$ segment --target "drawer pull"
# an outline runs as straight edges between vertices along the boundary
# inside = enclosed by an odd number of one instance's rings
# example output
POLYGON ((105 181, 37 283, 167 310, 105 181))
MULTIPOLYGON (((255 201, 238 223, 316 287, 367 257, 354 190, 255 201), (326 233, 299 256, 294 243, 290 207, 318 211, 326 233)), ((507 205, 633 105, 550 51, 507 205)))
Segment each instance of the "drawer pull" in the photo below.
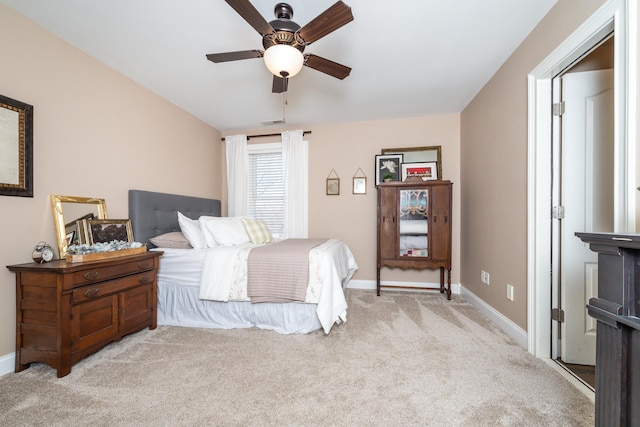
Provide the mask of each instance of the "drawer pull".
POLYGON ((138 264, 139 269, 145 269, 150 267, 150 262, 148 261, 140 261, 138 264))
POLYGON ((100 273, 99 271, 92 271, 84 274, 85 279, 90 280, 91 280, 95 279, 99 277, 100 273))
POLYGON ((93 289, 88 289, 84 292, 84 296, 87 298, 91 298, 96 296, 100 293, 100 289, 98 288, 91 288, 93 289))
POLYGON ((151 282, 152 280, 148 277, 150 276, 143 276, 139 278, 139 283, 142 284, 146 284, 151 282))

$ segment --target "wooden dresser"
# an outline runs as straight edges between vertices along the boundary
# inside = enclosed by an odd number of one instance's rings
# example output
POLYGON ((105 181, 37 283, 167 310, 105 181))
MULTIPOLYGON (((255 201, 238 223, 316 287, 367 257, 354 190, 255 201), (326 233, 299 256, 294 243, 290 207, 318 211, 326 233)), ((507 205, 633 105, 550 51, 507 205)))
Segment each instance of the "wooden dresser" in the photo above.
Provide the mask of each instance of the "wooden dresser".
POLYGON ((380 295, 381 288, 392 288, 401 286, 381 285, 380 274, 383 267, 410 269, 440 269, 440 288, 426 287, 414 287, 410 289, 437 289, 451 300, 452 216, 452 183, 448 181, 418 181, 381 183, 378 187, 377 254, 377 295, 380 295), (445 286, 445 271, 447 275, 447 282, 445 286))
POLYGON ((72 365, 82 358, 97 351, 109 343, 118 340, 123 336, 146 328, 155 329, 157 325, 157 273, 162 252, 153 251, 135 255, 118 257, 99 261, 71 263, 61 260, 43 264, 30 263, 7 266, 16 276, 16 372, 26 369, 34 362, 43 362, 56 369, 58 378, 70 373, 72 365))

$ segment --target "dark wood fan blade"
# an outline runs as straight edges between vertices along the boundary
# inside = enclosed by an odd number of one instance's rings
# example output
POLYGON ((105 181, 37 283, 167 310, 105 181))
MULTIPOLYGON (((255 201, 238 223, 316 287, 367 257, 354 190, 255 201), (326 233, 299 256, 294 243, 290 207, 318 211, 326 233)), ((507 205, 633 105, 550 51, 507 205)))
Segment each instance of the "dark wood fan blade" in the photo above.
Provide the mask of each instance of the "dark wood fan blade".
POLYGON ((273 78, 272 89, 272 93, 282 93, 287 91, 288 89, 288 78, 282 78, 274 75, 273 78))
POLYGON ((312 43, 350 22, 354 19, 351 10, 352 9, 340 0, 333 5, 299 30, 300 35, 307 45, 312 43))
POLYGON ((239 60, 255 58, 259 58, 263 57, 264 52, 260 50, 246 50, 244 51, 239 51, 211 54, 206 55, 207 59, 215 63, 225 62, 239 60))
POLYGON ((312 54, 305 54, 305 65, 316 70, 332 76, 341 80, 349 76, 351 68, 312 54))
POLYGON ((259 33, 263 36, 274 32, 272 27, 248 0, 224 0, 259 33))

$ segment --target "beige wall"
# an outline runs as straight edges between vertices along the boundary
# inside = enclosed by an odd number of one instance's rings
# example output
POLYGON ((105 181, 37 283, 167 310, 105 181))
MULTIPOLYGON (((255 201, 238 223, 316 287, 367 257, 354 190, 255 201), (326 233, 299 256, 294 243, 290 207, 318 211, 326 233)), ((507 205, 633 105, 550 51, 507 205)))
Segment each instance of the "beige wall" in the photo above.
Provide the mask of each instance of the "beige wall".
POLYGON ((462 261, 461 281, 465 287, 525 330, 527 319, 527 75, 606 1, 602 0, 560 0, 466 108, 461 115, 461 178, 463 217, 461 233, 462 261), (491 279, 489 287, 480 281, 480 270, 489 271, 491 279), (506 283, 513 284, 515 298, 513 302, 506 299, 506 283))
POLYGON ((13 353, 15 349, 15 277, 3 266, 31 261, 31 253, 35 243, 44 239, 55 247, 54 229, 49 199, 50 194, 105 197, 109 218, 128 218, 128 190, 132 188, 194 195, 204 197, 221 197, 221 172, 217 162, 221 156, 220 133, 169 103, 91 58, 4 6, 0 5, 0 49, 0 94, 34 106, 34 198, 0 196, 0 267, 0 357, 13 353))
MULTIPOLYGON (((310 169, 309 174, 309 237, 328 237, 343 239, 352 250, 360 268, 353 278, 357 280, 376 281, 376 223, 377 195, 375 185, 375 155, 380 153, 383 148, 441 145, 443 178, 453 182, 453 262, 452 283, 459 283, 460 259, 460 168, 459 164, 460 150, 460 114, 443 115, 413 118, 304 127, 313 132, 305 137, 309 142, 310 169), (351 184, 359 167, 367 177, 367 195, 353 195, 351 184), (340 196, 326 196, 326 179, 333 168, 340 178, 340 196)), ((439 282, 439 272, 426 270, 421 272, 385 269, 382 273, 382 281, 439 282)), ((237 133, 255 134, 266 133, 263 128, 237 133)), ((249 142, 261 143, 272 142, 277 139, 261 138, 249 142)), ((282 130, 269 128, 268 133, 276 133, 282 130)))

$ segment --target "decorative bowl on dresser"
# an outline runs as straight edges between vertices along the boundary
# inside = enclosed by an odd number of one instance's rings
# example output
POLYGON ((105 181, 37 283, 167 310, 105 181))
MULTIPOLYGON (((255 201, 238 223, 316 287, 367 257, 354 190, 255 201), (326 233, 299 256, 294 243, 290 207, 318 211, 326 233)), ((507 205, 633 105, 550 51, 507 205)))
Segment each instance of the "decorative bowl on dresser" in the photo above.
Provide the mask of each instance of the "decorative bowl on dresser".
POLYGON ((147 328, 155 329, 157 325, 157 275, 161 251, 151 251, 145 253, 90 262, 78 262, 74 263, 58 260, 46 264, 30 263, 6 266, 16 274, 16 373, 26 369, 34 362, 44 363, 56 369, 58 378, 70 374, 72 365, 81 359, 128 334, 147 328))

